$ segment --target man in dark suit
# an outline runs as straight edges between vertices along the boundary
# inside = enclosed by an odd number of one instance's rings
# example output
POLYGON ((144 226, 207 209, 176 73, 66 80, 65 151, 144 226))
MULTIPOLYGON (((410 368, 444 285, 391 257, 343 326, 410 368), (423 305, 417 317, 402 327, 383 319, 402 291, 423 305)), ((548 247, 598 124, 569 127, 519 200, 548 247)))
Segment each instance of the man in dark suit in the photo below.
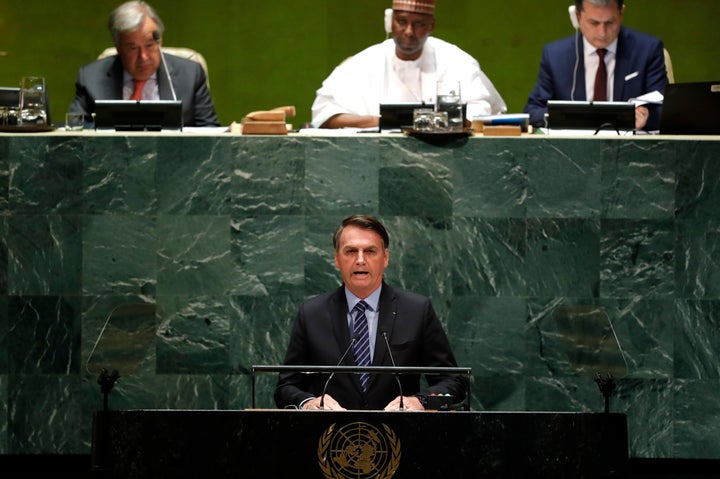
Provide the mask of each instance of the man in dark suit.
POLYGON ((151 6, 141 1, 129 1, 119 6, 111 13, 108 24, 118 54, 98 60, 80 68, 76 81, 76 94, 69 111, 83 113, 89 122, 94 111, 96 99, 173 100, 173 88, 177 99, 182 101, 183 126, 220 126, 207 85, 206 74, 199 63, 168 54, 164 56, 172 83, 172 88, 165 72, 160 51, 164 24, 151 6))
MULTIPOLYGON (((398 366, 433 367, 457 367, 456 361, 448 340, 429 298, 390 286, 382 280, 389 261, 389 237, 383 225, 374 216, 356 215, 345 218, 333 236, 335 264, 345 285, 308 300, 300 307, 293 328, 284 363, 288 365, 312 365, 337 366, 341 359, 344 366, 362 365, 362 357, 369 353, 361 347, 363 333, 358 331, 359 325, 367 319, 370 365, 381 366, 398 366), (364 313, 355 312, 355 305, 365 301, 364 313)), ((402 404, 406 410, 423 410, 430 394, 451 394, 454 402, 462 402, 467 392, 467 382, 464 376, 452 374, 425 375, 429 387, 421 389, 420 376, 415 374, 377 374, 368 376, 367 386, 363 387, 361 375, 338 373, 328 383, 326 374, 281 373, 275 391, 275 404, 281 408, 344 410, 349 409, 398 410, 402 404), (398 376, 402 384, 402 403, 399 394, 398 376)))
MULTIPOLYGON (((601 101, 626 101, 654 91, 663 92, 668 80, 664 58, 663 43, 655 37, 622 26, 624 7, 623 0, 576 0, 576 15, 580 33, 551 43, 544 47, 537 82, 523 110, 530 115, 530 122, 537 127, 545 126, 545 116, 548 100, 601 101), (596 74, 600 65, 600 56, 597 49, 604 49, 607 85, 605 98, 594 98, 596 74)), ((655 130, 659 129, 660 108, 640 106, 636 108, 636 130, 655 130)))

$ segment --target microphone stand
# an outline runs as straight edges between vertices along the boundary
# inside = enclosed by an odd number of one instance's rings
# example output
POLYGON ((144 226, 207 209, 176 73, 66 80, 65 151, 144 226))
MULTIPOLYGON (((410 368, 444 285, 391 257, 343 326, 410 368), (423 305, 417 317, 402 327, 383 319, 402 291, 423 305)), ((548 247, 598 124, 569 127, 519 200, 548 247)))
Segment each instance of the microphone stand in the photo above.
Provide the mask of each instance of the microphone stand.
POLYGON ((177 97, 174 88, 169 72, 163 50, 162 49, 160 41, 160 35, 158 31, 154 30, 152 34, 153 38, 157 45, 160 52, 161 57, 164 68, 165 73, 171 90, 172 96, 174 101, 177 101, 177 97))
MULTIPOLYGON (((393 374, 396 380, 398 385, 400 397, 399 406, 399 411, 404 411, 404 404, 403 393, 402 389, 401 382, 397 374, 393 374)), ((393 355, 391 350, 387 336, 387 332, 382 330, 382 335, 384 339, 391 361, 392 367, 396 367, 393 355)))
MULTIPOLYGON (((336 371, 332 371, 325 383, 323 389, 320 401, 319 409, 324 410, 324 400, 326 393, 327 388, 336 371)), ((352 349, 357 339, 357 335, 352 338, 350 343, 348 347, 342 355, 336 366, 340 366, 348 354, 352 349)))

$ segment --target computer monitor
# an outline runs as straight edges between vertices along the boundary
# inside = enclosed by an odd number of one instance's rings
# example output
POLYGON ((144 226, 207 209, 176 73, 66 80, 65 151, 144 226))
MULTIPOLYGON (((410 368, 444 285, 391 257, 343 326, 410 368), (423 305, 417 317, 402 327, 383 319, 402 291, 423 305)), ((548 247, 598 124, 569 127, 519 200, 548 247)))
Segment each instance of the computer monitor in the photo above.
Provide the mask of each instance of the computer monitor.
POLYGON ((427 108, 434 108, 434 105, 420 102, 414 103, 380 104, 380 112, 379 127, 380 131, 395 130, 400 130, 403 128, 412 128, 414 122, 413 115, 414 109, 427 108))
POLYGON ((628 102, 602 102, 549 100, 548 105, 548 129, 605 130, 630 131, 635 129, 635 105, 628 102))
POLYGON ((720 135, 720 81, 708 82, 676 83, 666 85, 664 92, 663 105, 659 134, 690 135, 720 135))
MULTIPOLYGON (((21 95, 19 87, 0 87, 0 106, 5 107, 16 107, 20 105, 20 99, 21 95)), ((49 95, 46 87, 45 111, 46 115, 45 120, 48 125, 51 125, 50 104, 49 95)))
MULTIPOLYGON (((408 103, 380 104, 380 108, 379 131, 399 131, 405 128, 413 128, 414 124, 414 109, 434 109, 435 105, 431 103, 417 102, 410 102, 408 103)), ((467 115, 467 103, 462 103, 462 113, 464 119, 467 115)))
POLYGON ((95 100, 95 129, 113 129, 117 131, 159 131, 168 129, 177 130, 182 130, 182 102, 178 100, 159 100, 155 101, 147 100, 136 101, 132 100, 95 100))
POLYGON ((19 106, 20 98, 20 87, 0 87, 0 106, 8 107, 13 106, 19 106))

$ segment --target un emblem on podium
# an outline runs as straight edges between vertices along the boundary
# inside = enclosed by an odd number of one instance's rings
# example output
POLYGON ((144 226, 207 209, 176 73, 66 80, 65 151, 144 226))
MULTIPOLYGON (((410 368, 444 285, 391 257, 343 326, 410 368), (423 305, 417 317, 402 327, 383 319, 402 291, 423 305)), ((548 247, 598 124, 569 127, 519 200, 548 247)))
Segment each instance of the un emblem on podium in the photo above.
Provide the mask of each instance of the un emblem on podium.
POLYGON ((362 422, 354 422, 336 429, 336 424, 333 424, 325 430, 318 442, 318 464, 326 479, 388 479, 393 476, 400 464, 401 452, 401 444, 394 431, 386 425, 382 423, 382 430, 368 423, 362 422))

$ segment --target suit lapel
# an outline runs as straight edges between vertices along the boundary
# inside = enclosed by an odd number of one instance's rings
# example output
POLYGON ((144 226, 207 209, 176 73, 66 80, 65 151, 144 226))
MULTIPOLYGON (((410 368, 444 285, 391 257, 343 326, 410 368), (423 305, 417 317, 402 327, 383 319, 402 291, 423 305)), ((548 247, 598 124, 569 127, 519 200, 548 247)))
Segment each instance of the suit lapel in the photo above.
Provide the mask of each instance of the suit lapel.
POLYGON ((107 77, 112 81, 103 84, 107 90, 103 92, 104 96, 100 99, 123 99, 123 77, 124 71, 121 59, 119 55, 115 55, 115 60, 111 63, 110 67, 106 73, 107 77))
POLYGON ((631 52, 633 47, 629 43, 621 28, 621 32, 618 37, 617 50, 615 61, 614 82, 613 100, 617 101, 622 98, 625 98, 625 90, 626 82, 625 77, 632 72, 629 71, 631 66, 628 60, 631 55, 624 54, 624 52, 631 52))
MULTIPOLYGON (((158 84, 158 88, 160 100, 173 100, 172 93, 169 83, 168 85, 168 79, 165 73, 165 67, 162 61, 157 71, 156 77, 158 84)), ((169 64, 165 63, 168 65, 168 69, 171 79, 173 75, 173 71, 169 64)), ((165 55, 166 60, 168 55, 165 55)))
POLYGON ((379 303, 379 312, 378 325, 375 344, 375 352, 372 364, 374 366, 379 366, 385 364, 385 358, 387 354, 387 348, 385 340, 381 334, 386 331, 389 342, 391 337, 397 315, 397 311, 396 300, 393 288, 383 282, 379 303))
MULTIPOLYGON (((335 294, 331 296, 331 304, 328 312, 329 316, 328 320, 331 322, 334 335, 339 350, 343 352, 348 348, 351 339, 347 321, 347 317, 348 307, 344 291, 344 287, 339 287, 335 294)), ((344 362, 347 365, 353 365, 354 363, 351 355, 349 355, 344 362)))

